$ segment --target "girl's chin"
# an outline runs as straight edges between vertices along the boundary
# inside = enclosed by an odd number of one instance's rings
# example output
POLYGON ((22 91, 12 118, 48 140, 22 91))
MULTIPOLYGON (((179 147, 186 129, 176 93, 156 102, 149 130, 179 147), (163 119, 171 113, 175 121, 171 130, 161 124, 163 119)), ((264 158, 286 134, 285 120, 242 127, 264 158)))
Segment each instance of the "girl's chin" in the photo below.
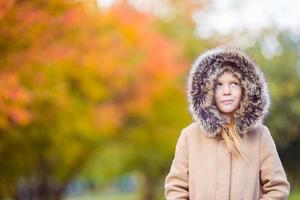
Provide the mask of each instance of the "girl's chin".
POLYGON ((233 113, 236 109, 237 108, 233 108, 229 109, 220 109, 221 113, 225 114, 229 114, 233 113))

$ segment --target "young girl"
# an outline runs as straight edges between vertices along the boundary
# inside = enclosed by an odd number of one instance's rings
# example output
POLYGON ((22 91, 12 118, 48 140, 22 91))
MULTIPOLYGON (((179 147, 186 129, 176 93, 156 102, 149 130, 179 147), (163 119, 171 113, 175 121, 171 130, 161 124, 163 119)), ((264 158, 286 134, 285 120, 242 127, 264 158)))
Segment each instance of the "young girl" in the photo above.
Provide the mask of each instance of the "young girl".
POLYGON ((264 76, 255 62, 240 49, 232 47, 220 47, 205 52, 197 58, 193 64, 188 78, 187 91, 190 111, 195 121, 182 130, 176 146, 175 155, 169 172, 165 180, 165 197, 169 200, 181 199, 200 200, 274 200, 282 200, 288 198, 290 187, 273 139, 267 126, 262 123, 264 118, 267 114, 270 104, 270 98, 264 76))

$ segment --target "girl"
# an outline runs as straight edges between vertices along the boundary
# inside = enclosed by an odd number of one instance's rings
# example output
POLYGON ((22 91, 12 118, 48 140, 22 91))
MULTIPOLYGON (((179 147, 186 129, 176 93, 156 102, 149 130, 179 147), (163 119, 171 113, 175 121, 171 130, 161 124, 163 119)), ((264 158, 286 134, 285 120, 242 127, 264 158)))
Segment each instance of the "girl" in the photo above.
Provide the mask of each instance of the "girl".
POLYGON ((264 200, 287 199, 289 194, 290 186, 280 159, 273 139, 267 126, 263 124, 263 119, 267 115, 270 105, 270 98, 264 76, 255 62, 240 49, 232 47, 219 47, 205 52, 197 58, 193 64, 188 78, 187 93, 189 104, 189 109, 195 121, 182 130, 176 145, 175 154, 170 170, 165 180, 165 197, 169 200, 181 199, 200 200, 212 199, 217 200, 264 200))

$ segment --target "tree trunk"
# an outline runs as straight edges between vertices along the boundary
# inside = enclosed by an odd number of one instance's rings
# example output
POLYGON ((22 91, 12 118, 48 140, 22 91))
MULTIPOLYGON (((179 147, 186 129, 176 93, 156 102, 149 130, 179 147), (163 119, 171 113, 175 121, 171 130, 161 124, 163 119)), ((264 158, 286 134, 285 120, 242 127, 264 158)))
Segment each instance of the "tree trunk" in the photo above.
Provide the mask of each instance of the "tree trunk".
POLYGON ((58 200, 62 199, 63 194, 64 190, 64 186, 57 184, 53 183, 53 182, 46 178, 43 178, 43 179, 32 181, 33 180, 20 183, 19 187, 18 188, 17 193, 14 199, 19 200, 58 200))
POLYGON ((144 177, 143 183, 144 181, 143 188, 143 194, 142 199, 145 200, 156 200, 157 197, 158 185, 159 182, 157 178, 153 176, 149 175, 144 175, 143 179, 144 177))

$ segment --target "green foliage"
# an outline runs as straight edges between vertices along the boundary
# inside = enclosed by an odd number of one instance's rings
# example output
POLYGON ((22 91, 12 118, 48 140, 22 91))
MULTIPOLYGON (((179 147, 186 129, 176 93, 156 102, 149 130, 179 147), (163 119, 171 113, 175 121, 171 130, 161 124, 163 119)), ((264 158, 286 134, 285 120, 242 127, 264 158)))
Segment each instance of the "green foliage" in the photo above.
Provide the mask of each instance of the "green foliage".
POLYGON ((280 54, 269 59, 263 58, 259 44, 248 51, 251 51, 258 63, 262 68, 266 75, 271 95, 271 107, 269 115, 266 120, 266 122, 275 140, 283 164, 287 172, 292 188, 299 188, 300 173, 297 167, 300 163, 300 152, 298 148, 300 141, 300 129, 299 120, 300 114, 299 110, 300 88, 300 83, 299 56, 299 44, 294 42, 287 33, 281 33, 278 38, 282 50, 280 54))

